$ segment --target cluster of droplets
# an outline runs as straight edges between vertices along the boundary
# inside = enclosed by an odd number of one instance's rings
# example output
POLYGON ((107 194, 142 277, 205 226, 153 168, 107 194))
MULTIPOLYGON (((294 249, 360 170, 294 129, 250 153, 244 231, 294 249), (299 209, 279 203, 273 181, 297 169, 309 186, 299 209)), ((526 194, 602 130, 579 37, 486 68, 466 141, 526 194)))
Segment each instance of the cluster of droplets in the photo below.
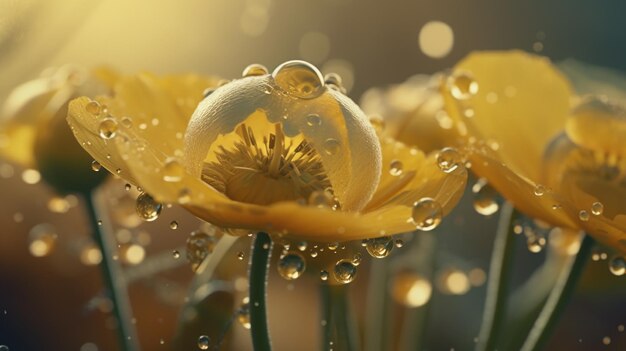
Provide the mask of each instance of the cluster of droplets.
POLYGON ((528 250, 532 253, 538 253, 543 250, 547 243, 547 235, 550 229, 550 228, 542 223, 535 221, 525 221, 522 223, 516 223, 513 227, 513 233, 519 235, 523 234, 526 238, 527 246, 528 250))

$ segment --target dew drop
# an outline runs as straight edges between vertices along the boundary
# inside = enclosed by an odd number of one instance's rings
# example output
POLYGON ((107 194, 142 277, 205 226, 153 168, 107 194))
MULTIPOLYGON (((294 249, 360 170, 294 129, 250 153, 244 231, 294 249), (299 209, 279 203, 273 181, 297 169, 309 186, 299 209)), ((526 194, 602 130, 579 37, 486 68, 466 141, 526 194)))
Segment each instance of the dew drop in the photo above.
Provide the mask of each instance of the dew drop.
POLYGON ((610 260, 609 265, 609 269, 612 274, 616 276, 621 276, 625 274, 626 272, 626 261, 625 257, 621 256, 615 256, 610 260))
POLYGON ((546 190, 544 185, 538 184, 537 184, 534 189, 534 194, 537 196, 542 196, 544 195, 546 190))
POLYGON ((124 117, 121 119, 121 123, 123 127, 127 128, 131 128, 133 124, 133 122, 131 118, 129 117, 124 117))
POLYGON ((579 218, 580 220, 585 222, 589 220, 590 216, 588 211, 586 210, 580 210, 579 213, 579 218))
POLYGON ((330 242, 332 243, 328 243, 327 248, 328 246, 328 249, 332 251, 336 251, 338 249, 339 245, 339 243, 337 242, 330 242))
POLYGON ((179 225, 177 221, 173 220, 172 222, 171 220, 169 227, 171 228, 169 229, 175 230, 177 229, 179 225))
POLYGON ((322 121, 319 115, 317 114, 309 114, 306 118, 307 125, 311 127, 320 126, 322 123, 322 121))
POLYGON ((329 155, 333 155, 337 154, 340 149, 341 146, 339 141, 335 139, 331 138, 325 140, 323 144, 323 148, 326 154, 329 155))
POLYGON ((499 208, 499 205, 496 199, 498 194, 487 182, 485 178, 481 178, 473 185, 472 190, 474 195, 473 204, 475 211, 484 216, 489 216, 497 212, 499 208))
POLYGON ((96 101, 91 101, 85 105, 85 108, 87 112, 95 116, 99 115, 101 113, 102 109, 100 104, 96 101))
POLYGON ((100 171, 102 167, 100 163, 98 161, 94 160, 91 164, 91 168, 94 172, 98 172, 100 171))
POLYGON ((598 216, 602 214, 604 209, 604 205, 600 202, 594 202, 591 207, 591 213, 596 216, 598 216))
POLYGON ((306 265, 305 260, 302 255, 296 252, 291 252, 287 254, 280 257, 277 267, 278 272, 280 276, 287 280, 294 280, 300 277, 306 269, 306 265))
POLYGON ((250 64, 244 69, 242 73, 242 77, 246 77, 259 76, 265 75, 269 73, 267 68, 263 65, 259 64, 250 64))
POLYGON ((320 273, 320 279, 323 281, 327 281, 329 277, 329 273, 327 271, 323 270, 321 270, 320 273))
POLYGON ((369 254, 373 257, 378 258, 384 258, 388 256, 391 252, 394 246, 394 243, 391 237, 384 237, 374 238, 366 240, 366 249, 369 254))
POLYGON ((175 259, 179 259, 181 255, 179 251, 177 250, 173 250, 172 253, 172 257, 175 259))
POLYGON ((99 129, 99 134, 101 138, 105 139, 109 139, 114 138, 116 134, 118 129, 118 124, 114 119, 110 118, 105 118, 100 122, 99 129))
POLYGON ((237 254, 237 259, 241 261, 243 261, 243 260, 245 256, 244 252, 243 251, 239 251, 237 254))
POLYGON ((127 183, 124 187, 126 191, 130 191, 132 187, 131 185, 127 183))
POLYGON ((412 220, 418 230, 429 231, 434 229, 441 223, 443 215, 443 210, 440 204, 436 200, 426 197, 414 203, 412 211, 412 220))
POLYGON ((392 160, 389 166, 390 166, 389 173, 393 176, 400 176, 403 172, 403 164, 401 161, 397 160, 392 160))
POLYGON ((189 189, 185 188, 184 188, 180 190, 178 194, 178 202, 181 204, 186 204, 190 202, 191 200, 191 195, 189 189))
POLYGON ((334 267, 333 274, 334 272, 334 277, 338 282, 342 284, 346 284, 352 282, 356 276, 357 268, 351 260, 344 259, 337 262, 334 267))
POLYGON ((477 94, 479 88, 478 83, 474 80, 472 76, 465 72, 459 72, 449 77, 447 82, 448 88, 450 92, 455 99, 462 100, 466 100, 473 96, 477 94))
POLYGON ((361 253, 355 253, 354 257, 353 255, 352 263, 356 266, 360 265, 361 261, 362 261, 362 257, 361 253))
POLYGON ((162 208, 162 204, 155 201, 150 195, 146 193, 141 193, 138 197, 136 201, 136 211, 140 218, 148 222, 156 220, 159 216, 161 212, 162 208))
POLYGON ((297 249, 300 251, 305 251, 307 249, 308 245, 309 244, 305 241, 302 241, 297 243, 297 249))
POLYGON ((163 180, 170 182, 179 182, 184 175, 185 171, 184 167, 176 159, 172 158, 168 158, 165 162, 163 169, 163 180))
POLYGON ((439 151, 437 155, 437 163, 439 167, 443 172, 448 173, 454 172, 462 163, 462 158, 458 151, 454 148, 450 147, 446 147, 439 151))
POLYGON ((322 75, 316 67, 307 62, 296 60, 286 62, 277 67, 272 74, 275 81, 278 86, 289 95, 297 98, 308 99, 314 98, 322 94, 324 86, 324 81, 322 75))
POLYGON ((208 350, 210 345, 210 338, 206 335, 202 335, 198 338, 198 342, 197 344, 199 349, 202 350, 208 350))

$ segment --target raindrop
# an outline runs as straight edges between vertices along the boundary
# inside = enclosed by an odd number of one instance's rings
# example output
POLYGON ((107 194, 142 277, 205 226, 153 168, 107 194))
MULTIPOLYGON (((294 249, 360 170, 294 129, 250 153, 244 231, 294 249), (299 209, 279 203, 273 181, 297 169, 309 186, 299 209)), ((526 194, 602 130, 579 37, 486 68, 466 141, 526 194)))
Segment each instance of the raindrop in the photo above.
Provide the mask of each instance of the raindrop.
POLYGON ((286 62, 277 67, 272 74, 275 81, 278 86, 289 95, 297 98, 308 99, 314 98, 322 94, 324 86, 323 77, 316 67, 307 62, 295 60, 286 62))
POLYGON ((99 129, 99 134, 101 138, 105 139, 109 139, 114 138, 116 134, 118 129, 118 124, 114 119, 110 118, 105 118, 100 122, 99 129))
POLYGON ((136 211, 140 218, 146 221, 152 221, 156 220, 159 216, 161 212, 162 208, 162 204, 155 201, 150 195, 146 193, 141 193, 138 197, 136 201, 136 211))
POLYGON ((473 204, 474 209, 480 214, 486 216, 492 215, 498 211, 499 207, 498 202, 496 201, 498 193, 487 183, 486 179, 481 178, 472 186, 472 191, 474 195, 473 204))
POLYGON ((589 220, 590 216, 588 211, 586 210, 580 210, 579 214, 579 218, 580 220, 585 222, 589 220))
POLYGON ((545 194, 546 190, 545 186, 541 185, 542 184, 537 184, 534 189, 534 194, 537 196, 542 196, 545 194))
POLYGON ((443 172, 448 173, 454 172, 462 163, 462 158, 458 151, 454 148, 450 147, 446 147, 439 151, 437 155, 437 163, 439 167, 443 172))
POLYGON ((397 160, 392 160, 391 164, 390 162, 390 167, 389 171, 392 176, 400 176, 403 172, 403 165, 401 161, 397 160))
POLYGON ((179 251, 177 250, 173 250, 172 253, 173 258, 175 259, 179 259, 181 255, 179 251))
POLYGON ((280 257, 277 267, 278 272, 285 280, 294 280, 300 277, 305 270, 306 266, 305 260, 302 255, 296 252, 291 252, 280 257))
POLYGON ((237 259, 241 261, 244 259, 245 255, 243 251, 241 251, 237 253, 237 259))
POLYGON ((183 166, 176 159, 172 158, 168 158, 165 162, 163 169, 163 180, 170 182, 179 182, 182 178, 184 176, 185 170, 183 166))
POLYGON ((339 283, 346 284, 352 282, 356 276, 357 268, 351 260, 344 259, 337 262, 334 267, 333 274, 334 272, 334 277, 339 283))
POLYGON ((210 345, 210 338, 206 335, 201 335, 198 339, 198 348, 201 350, 208 350, 210 345))
POLYGON ((434 199, 425 197, 418 201, 413 205, 412 214, 412 220, 418 230, 429 231, 434 229, 441 223, 443 215, 443 210, 440 204, 434 199))
POLYGON ((591 207, 591 213, 596 216, 598 216, 602 214, 604 209, 604 205, 600 202, 594 202, 591 207))
POLYGON ((320 279, 323 281, 327 281, 329 276, 329 273, 327 271, 323 270, 321 270, 320 273, 320 279))
POLYGON ((609 265, 609 269, 612 274, 616 276, 621 276, 625 274, 626 272, 626 261, 625 257, 621 256, 615 256, 610 260, 609 265))
POLYGON ((244 69, 242 73, 242 77, 246 77, 259 76, 265 75, 269 73, 267 68, 263 65, 259 64, 250 64, 244 69))
POLYGON ((98 172, 100 171, 102 167, 100 163, 98 161, 94 160, 91 164, 91 168, 94 172, 98 172))
POLYGON ((391 252, 394 246, 393 238, 385 236, 385 237, 374 238, 366 240, 366 249, 369 254, 373 257, 378 258, 384 258, 388 256, 391 252))
POLYGON ((473 96, 477 94, 479 88, 478 83, 474 80, 472 76, 465 72, 460 72, 453 75, 449 77, 447 82, 449 91, 455 99, 462 100, 466 100, 473 96))
POLYGON ((326 139, 323 144, 323 148, 326 154, 329 155, 335 155, 339 151, 341 146, 339 141, 335 139, 332 138, 326 139))
POLYGON ((169 229, 175 230, 177 229, 179 225, 177 221, 173 220, 172 222, 171 220, 169 227, 171 228, 169 229))

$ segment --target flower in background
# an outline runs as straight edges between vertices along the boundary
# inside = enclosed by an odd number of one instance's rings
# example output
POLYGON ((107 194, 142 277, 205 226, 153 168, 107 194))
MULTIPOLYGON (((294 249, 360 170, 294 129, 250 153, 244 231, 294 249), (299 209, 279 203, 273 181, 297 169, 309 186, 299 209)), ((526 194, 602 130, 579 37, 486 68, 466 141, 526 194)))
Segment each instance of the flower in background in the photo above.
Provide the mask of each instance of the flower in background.
POLYGON ((552 65, 548 59, 515 51, 507 52, 480 52, 471 54, 456 65, 443 87, 447 111, 459 126, 466 141, 466 155, 474 172, 485 178, 523 213, 556 226, 584 230, 599 240, 622 251, 626 251, 626 204, 623 200, 626 194, 624 176, 626 168, 623 157, 626 150, 626 115, 623 104, 604 97, 576 97, 567 78, 552 65))
POLYGON ((242 77, 205 92, 208 96, 201 102, 203 89, 212 86, 211 82, 193 76, 169 80, 146 74, 122 78, 116 85, 111 96, 75 99, 70 105, 68 120, 77 138, 87 151, 106 168, 142 188, 159 201, 181 204, 197 216, 221 227, 259 230, 317 242, 334 242, 385 236, 420 229, 433 229, 459 200, 466 181, 466 172, 463 166, 451 161, 443 172, 434 156, 428 156, 393 139, 378 135, 361 110, 341 92, 340 80, 333 74, 323 78, 316 68, 302 61, 291 61, 279 66, 271 75, 261 65, 250 65, 242 77))
POLYGON ((115 77, 114 73, 103 68, 89 72, 73 66, 65 66, 57 69, 48 69, 38 78, 25 83, 14 89, 7 98, 0 113, 0 154, 27 169, 23 178, 29 182, 35 182, 41 177, 58 191, 62 193, 90 191, 106 177, 106 173, 96 173, 90 167, 92 159, 77 143, 65 121, 69 101, 74 98, 83 94, 102 94, 108 91, 115 77))

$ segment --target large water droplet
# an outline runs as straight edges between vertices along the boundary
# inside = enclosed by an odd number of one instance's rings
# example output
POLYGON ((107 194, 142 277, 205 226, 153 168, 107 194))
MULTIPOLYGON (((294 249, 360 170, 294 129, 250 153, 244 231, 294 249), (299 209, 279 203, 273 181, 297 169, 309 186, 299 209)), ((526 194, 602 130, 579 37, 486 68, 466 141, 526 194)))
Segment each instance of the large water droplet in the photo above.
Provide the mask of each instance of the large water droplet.
POLYGON ((201 335, 198 339, 197 345, 200 350, 208 350, 210 345, 210 338, 206 335, 201 335))
POLYGON ((482 178, 477 181, 472 188, 474 195, 473 208, 480 214, 486 216, 492 215, 498 211, 499 207, 497 200, 498 193, 487 183, 486 179, 482 178))
POLYGON ((286 62, 277 67, 272 74, 275 81, 278 86, 289 95, 297 98, 308 99, 314 98, 322 94, 324 86, 324 81, 322 75, 316 67, 307 62, 295 60, 286 62))
POLYGON ((423 198, 415 203, 412 210, 412 220, 418 230, 429 231, 434 229, 441 223, 443 215, 443 210, 440 204, 435 200, 431 198, 423 198))
POLYGON ((385 236, 385 237, 374 238, 366 240, 366 249, 369 254, 373 257, 378 258, 384 258, 388 256, 391 252, 394 246, 393 238, 385 236))
POLYGON ((138 197, 136 201, 136 211, 140 218, 146 221, 152 221, 156 220, 159 216, 161 212, 162 208, 162 204, 155 201, 150 195, 146 193, 141 193, 138 197))
POLYGON ((118 123, 112 118, 105 118, 100 122, 99 129, 99 133, 101 138, 105 139, 109 139, 114 138, 116 134, 118 129, 118 123))
POLYGON ((478 83, 474 80, 472 76, 465 72, 460 72, 454 74, 448 78, 447 84, 450 92, 455 99, 462 100, 466 100, 473 96, 477 94, 479 88, 478 83))
POLYGON ((285 279, 289 280, 293 280, 299 278, 305 270, 306 266, 305 259, 299 253, 295 252, 291 252, 280 257, 277 267, 278 273, 285 279))
POLYGON ((351 260, 344 259, 339 261, 335 264, 333 272, 335 278, 339 283, 346 284, 352 282, 356 276, 357 268, 351 260))
POLYGON ((609 269, 612 274, 616 276, 621 276, 625 274, 626 272, 626 261, 625 257, 621 256, 615 256, 610 260, 609 265, 609 269))
POLYGON ((184 175, 185 171, 184 167, 176 159, 172 158, 168 158, 165 162, 163 169, 163 179, 168 182, 179 182, 184 175))
POLYGON ((268 70, 264 65, 258 64, 249 64, 243 71, 242 76, 245 77, 259 76, 263 75, 268 74, 268 70))
POLYGON ((439 167, 442 171, 446 173, 450 173, 456 170, 460 166, 462 162, 462 158, 459 152, 454 148, 450 147, 446 147, 439 151, 437 155, 437 163, 439 167))

